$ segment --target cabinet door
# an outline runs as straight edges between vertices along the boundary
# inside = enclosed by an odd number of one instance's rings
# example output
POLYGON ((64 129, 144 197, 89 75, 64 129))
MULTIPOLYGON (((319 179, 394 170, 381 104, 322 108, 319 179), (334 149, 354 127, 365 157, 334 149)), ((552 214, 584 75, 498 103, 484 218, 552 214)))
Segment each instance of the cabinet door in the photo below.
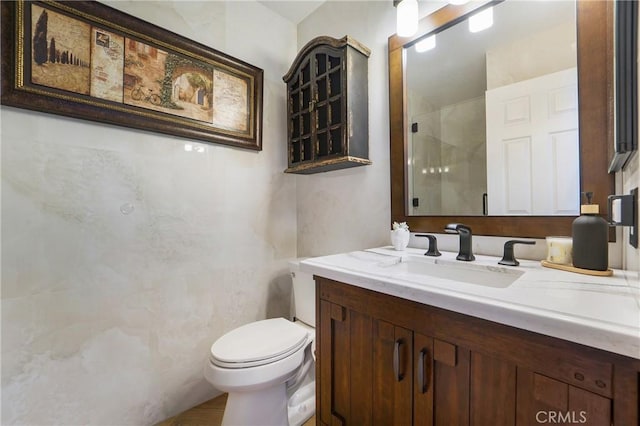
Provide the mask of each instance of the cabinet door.
POLYGON ((596 426, 610 426, 612 422, 611 400, 607 398, 523 368, 517 368, 517 426, 538 425, 543 423, 558 424, 580 424, 596 426))
POLYGON ((413 370, 412 350, 413 346, 413 336, 411 331, 381 320, 374 320, 373 325, 373 419, 375 425, 390 425, 399 426, 412 424, 413 370))
POLYGON ((314 87, 313 76, 313 65, 311 59, 306 59, 300 66, 299 70, 288 84, 288 129, 289 151, 288 160, 289 166, 304 162, 312 161, 314 157, 312 134, 314 123, 312 122, 314 105, 313 98, 313 91, 314 87))
POLYGON ((314 97, 315 105, 315 130, 317 134, 316 155, 319 160, 332 156, 344 154, 345 130, 346 117, 345 112, 345 78, 344 49, 321 48, 316 50, 314 54, 315 65, 315 85, 316 89, 314 97))
POLYGON ((469 390, 470 368, 470 350, 436 339, 434 339, 434 425, 439 426, 469 425, 469 390))
POLYGON ((471 355, 470 388, 470 424, 478 426, 490 425, 495 426, 511 426, 515 424, 516 414, 516 366, 500 358, 473 351, 471 355))
POLYGON ((414 368, 415 372, 414 387, 414 425, 430 426, 434 425, 434 349, 433 338, 418 333, 414 333, 415 363, 414 368))
POLYGON ((373 351, 372 336, 372 321, 370 317, 331 302, 320 300, 320 319, 317 334, 319 353, 317 364, 318 369, 317 392, 317 416, 320 424, 329 425, 372 425, 372 355, 373 351))
POLYGON ((414 388, 414 424, 428 426, 446 426, 469 425, 469 350, 452 344, 414 332, 415 373, 414 388))

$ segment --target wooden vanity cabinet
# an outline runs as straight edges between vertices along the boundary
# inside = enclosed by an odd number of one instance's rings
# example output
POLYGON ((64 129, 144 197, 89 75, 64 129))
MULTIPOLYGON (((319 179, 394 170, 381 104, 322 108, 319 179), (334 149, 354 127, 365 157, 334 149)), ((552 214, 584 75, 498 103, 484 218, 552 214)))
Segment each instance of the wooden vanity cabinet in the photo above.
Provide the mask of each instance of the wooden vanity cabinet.
POLYGON ((325 279, 317 276, 317 423, 323 425, 441 425, 445 426, 466 425, 482 426, 559 424, 618 425, 624 426, 639 425, 640 361, 580 345, 325 279))

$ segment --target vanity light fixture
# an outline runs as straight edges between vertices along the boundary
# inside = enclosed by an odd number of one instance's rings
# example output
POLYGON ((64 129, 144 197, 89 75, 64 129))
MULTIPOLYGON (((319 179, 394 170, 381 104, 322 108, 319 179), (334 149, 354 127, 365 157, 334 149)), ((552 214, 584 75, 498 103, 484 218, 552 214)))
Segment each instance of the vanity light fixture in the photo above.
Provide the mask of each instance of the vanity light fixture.
POLYGON ((493 7, 489 7, 474 15, 469 18, 469 31, 473 33, 479 32, 489 28, 493 25, 493 7))
POLYGON ((430 50, 436 47, 436 35, 434 34, 421 40, 415 44, 415 51, 421 53, 430 50))
POLYGON ((396 6, 396 27, 397 35, 401 37, 408 37, 413 35, 417 32, 419 19, 418 2, 417 0, 402 0, 398 3, 394 2, 396 6))

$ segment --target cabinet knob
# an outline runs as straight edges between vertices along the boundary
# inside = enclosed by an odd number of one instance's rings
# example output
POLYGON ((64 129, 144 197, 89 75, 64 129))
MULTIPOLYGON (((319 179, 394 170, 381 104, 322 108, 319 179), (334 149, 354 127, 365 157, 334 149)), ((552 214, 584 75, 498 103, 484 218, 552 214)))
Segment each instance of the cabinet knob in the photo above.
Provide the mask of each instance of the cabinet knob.
POLYGON ((580 373, 576 372, 575 374, 574 372, 574 378, 579 381, 583 381, 584 379, 584 375, 580 373))

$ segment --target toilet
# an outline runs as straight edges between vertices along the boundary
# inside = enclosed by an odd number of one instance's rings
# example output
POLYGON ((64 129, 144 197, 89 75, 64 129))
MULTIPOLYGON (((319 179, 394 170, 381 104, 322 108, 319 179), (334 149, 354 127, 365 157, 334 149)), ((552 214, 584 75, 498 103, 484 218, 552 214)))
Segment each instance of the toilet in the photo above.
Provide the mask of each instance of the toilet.
POLYGON ((299 260, 291 260, 289 264, 293 283, 294 305, 294 322, 281 318, 268 319, 246 324, 227 333, 213 343, 209 360, 204 370, 206 379, 217 389, 229 393, 222 422, 222 426, 300 426, 315 413, 315 284, 311 275, 299 271, 299 260))

